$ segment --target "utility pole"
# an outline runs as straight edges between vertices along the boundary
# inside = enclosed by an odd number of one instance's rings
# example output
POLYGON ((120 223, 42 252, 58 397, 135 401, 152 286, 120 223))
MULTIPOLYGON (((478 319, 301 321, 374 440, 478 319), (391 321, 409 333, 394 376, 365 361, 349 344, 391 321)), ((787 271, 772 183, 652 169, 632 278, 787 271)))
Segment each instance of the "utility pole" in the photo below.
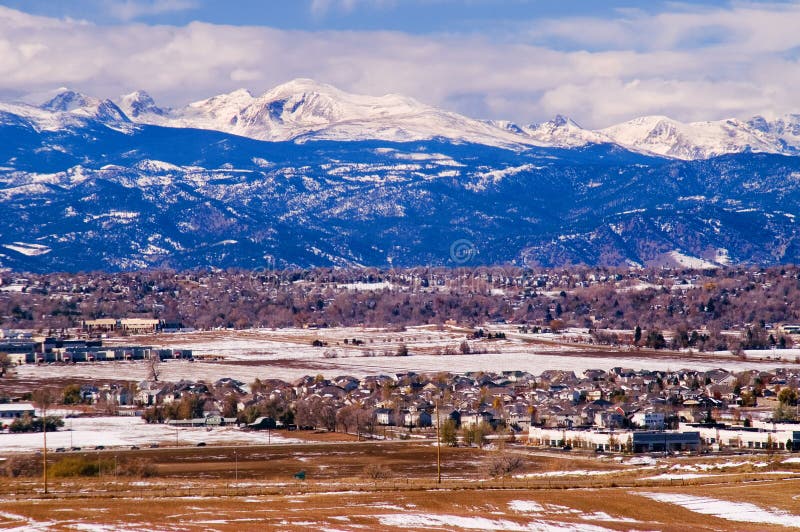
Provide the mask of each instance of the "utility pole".
POLYGON ((47 444, 46 440, 47 424, 47 416, 46 412, 47 404, 46 400, 42 399, 42 410, 43 416, 42 420, 43 430, 43 470, 44 492, 46 495, 48 492, 47 469, 47 444))
POLYGON ((435 403, 437 423, 436 433, 437 435, 437 483, 441 484, 441 443, 440 430, 441 426, 439 412, 439 403, 438 398, 435 403))

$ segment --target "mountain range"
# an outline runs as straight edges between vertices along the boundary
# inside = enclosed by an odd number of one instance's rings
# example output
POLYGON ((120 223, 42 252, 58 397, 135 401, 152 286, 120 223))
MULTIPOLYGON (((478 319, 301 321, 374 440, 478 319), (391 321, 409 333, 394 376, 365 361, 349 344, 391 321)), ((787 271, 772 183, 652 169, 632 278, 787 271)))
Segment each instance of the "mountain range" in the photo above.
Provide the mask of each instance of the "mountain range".
POLYGON ((242 89, 177 108, 160 107, 146 92, 138 91, 110 101, 63 89, 43 104, 0 103, 0 240, 0 267, 37 271, 105 269, 113 270, 168 266, 177 268, 360 265, 444 265, 506 263, 553 266, 566 264, 715 266, 727 264, 773 264, 800 260, 795 220, 800 202, 800 114, 769 121, 763 118, 683 123, 664 117, 643 117, 599 130, 589 130, 562 116, 541 124, 521 125, 503 121, 481 121, 432 107, 400 95, 360 96, 300 78, 256 96, 242 89), (458 242, 470 245, 468 256, 454 256, 451 248, 458 242))

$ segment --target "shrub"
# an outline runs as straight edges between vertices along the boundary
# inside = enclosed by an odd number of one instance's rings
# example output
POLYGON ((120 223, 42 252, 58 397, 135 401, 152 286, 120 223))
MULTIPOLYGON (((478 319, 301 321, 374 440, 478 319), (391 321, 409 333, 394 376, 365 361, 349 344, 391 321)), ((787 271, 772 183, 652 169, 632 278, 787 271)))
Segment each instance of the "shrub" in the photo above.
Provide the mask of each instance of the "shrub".
POLYGON ((385 466, 374 464, 370 464, 364 467, 363 472, 365 476, 373 480, 380 480, 389 478, 391 475, 391 471, 385 466))
POLYGON ((50 473, 55 477, 75 477, 98 476, 101 471, 113 472, 114 464, 113 460, 100 460, 82 457, 69 457, 61 459, 49 468, 50 473))
POLYGON ((524 462, 522 458, 518 456, 503 456, 492 459, 489 463, 488 472, 493 478, 504 477, 523 468, 524 466, 524 462))
MULTIPOLYGON (((26 414, 21 417, 15 419, 9 426, 9 431, 13 433, 34 432, 41 432, 43 423, 42 418, 36 417, 34 418, 26 414)), ((47 416, 46 421, 47 432, 54 432, 59 428, 64 426, 64 422, 60 417, 54 416, 47 416)))
POLYGON ((10 477, 34 477, 42 474, 42 461, 39 457, 31 456, 11 456, 5 461, 3 469, 1 470, 4 475, 10 477))
POLYGON ((151 477, 156 475, 156 469, 154 465, 146 459, 140 458, 123 461, 120 463, 117 472, 119 475, 136 477, 151 477))

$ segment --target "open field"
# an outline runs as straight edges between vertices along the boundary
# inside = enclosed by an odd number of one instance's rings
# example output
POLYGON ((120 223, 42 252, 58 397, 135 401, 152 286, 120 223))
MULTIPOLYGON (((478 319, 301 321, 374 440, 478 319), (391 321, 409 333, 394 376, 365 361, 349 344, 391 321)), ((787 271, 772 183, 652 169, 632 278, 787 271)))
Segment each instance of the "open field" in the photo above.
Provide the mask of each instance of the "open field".
MULTIPOLYGON (((309 530, 373 530, 377 529, 494 530, 784 530, 800 525, 797 496, 800 485, 800 461, 788 454, 714 457, 597 456, 593 454, 542 452, 517 444, 500 449, 442 448, 442 484, 436 484, 435 446, 430 442, 297 443, 263 446, 156 449, 114 452, 119 461, 145 457, 155 465, 155 475, 147 478, 114 477, 113 470, 101 471, 101 477, 51 479, 49 495, 42 494, 40 479, 5 479, 0 486, 0 528, 23 530, 309 530), (525 459, 522 469, 510 476, 494 480, 487 475, 487 465, 499 455, 515 454, 525 459), (369 477, 367 466, 381 467, 389 476, 377 480, 369 477), (307 472, 304 482, 293 477, 298 470, 307 472)), ((84 453, 90 460, 109 453, 84 453)))
MULTIPOLYGON (((478 354, 445 354, 456 352, 470 330, 454 327, 438 330, 433 326, 411 327, 402 332, 363 328, 250 330, 201 332, 137 336, 108 339, 110 345, 134 344, 193 349, 198 361, 167 361, 162 366, 162 380, 173 381, 184 379, 213 381, 226 376, 250 383, 255 377, 293 380, 304 375, 322 374, 328 378, 340 375, 362 376, 411 371, 433 373, 443 371, 455 372, 520 370, 538 373, 546 369, 560 369, 581 372, 587 369, 608 369, 619 366, 635 369, 672 370, 683 368, 702 371, 722 367, 735 371, 799 366, 792 360, 780 360, 776 351, 766 351, 740 360, 727 353, 697 353, 644 350, 639 351, 577 344, 570 341, 570 336, 516 334, 509 325, 490 328, 506 331, 508 339, 469 341, 478 354), (407 346, 411 356, 394 356, 401 345, 407 346), (326 347, 312 347, 314 339, 326 343, 326 347), (351 345, 353 337, 363 341, 363 345, 351 345)), ((28 365, 17 368, 18 379, 26 381, 41 379, 93 379, 103 381, 142 381, 149 375, 143 362, 118 361, 74 364, 28 365)))

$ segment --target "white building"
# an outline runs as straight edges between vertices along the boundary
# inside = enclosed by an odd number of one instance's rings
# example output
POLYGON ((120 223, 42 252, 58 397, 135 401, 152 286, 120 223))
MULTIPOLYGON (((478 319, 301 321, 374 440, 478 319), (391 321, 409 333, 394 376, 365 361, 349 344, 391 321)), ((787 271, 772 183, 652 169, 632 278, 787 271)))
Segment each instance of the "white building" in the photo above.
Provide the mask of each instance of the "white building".
POLYGON ((663 430, 665 425, 665 417, 663 413, 659 412, 644 412, 640 411, 635 413, 631 418, 632 422, 641 427, 651 430, 663 430))

